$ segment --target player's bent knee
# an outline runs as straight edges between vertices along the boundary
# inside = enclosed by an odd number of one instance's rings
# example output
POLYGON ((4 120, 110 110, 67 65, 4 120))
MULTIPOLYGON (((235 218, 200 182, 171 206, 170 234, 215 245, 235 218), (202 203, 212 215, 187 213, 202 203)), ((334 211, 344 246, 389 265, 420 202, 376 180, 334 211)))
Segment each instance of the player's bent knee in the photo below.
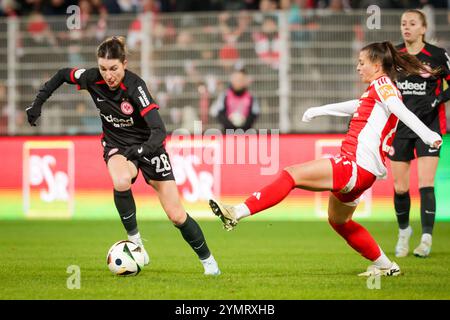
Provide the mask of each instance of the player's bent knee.
POLYGON ((396 194, 400 194, 401 195, 405 194, 409 192, 409 186, 398 186, 394 185, 394 190, 396 194))
POLYGON ((166 209, 166 213, 171 222, 176 225, 180 225, 183 224, 186 220, 187 216, 185 211, 166 209))
POLYGON ((130 189, 132 184, 131 181, 132 181, 131 176, 123 176, 113 179, 114 189, 118 191, 125 191, 130 189))
POLYGON ((346 223, 351 220, 351 216, 347 217, 339 216, 333 216, 329 215, 328 220, 328 221, 332 226, 335 225, 341 225, 346 223))
POLYGON ((299 181, 301 177, 301 170, 299 170, 298 166, 288 166, 290 167, 285 167, 283 170, 287 172, 292 178, 295 182, 299 181))

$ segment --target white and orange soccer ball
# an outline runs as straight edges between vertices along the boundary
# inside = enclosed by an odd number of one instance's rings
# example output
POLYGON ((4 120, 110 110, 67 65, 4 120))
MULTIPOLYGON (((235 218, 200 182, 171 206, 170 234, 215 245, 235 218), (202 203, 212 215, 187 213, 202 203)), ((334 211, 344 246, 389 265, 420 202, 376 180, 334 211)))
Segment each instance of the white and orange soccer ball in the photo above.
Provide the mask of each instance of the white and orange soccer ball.
POLYGON ((128 276, 137 275, 143 269, 144 265, 144 256, 142 252, 140 247, 133 242, 128 240, 122 240, 113 244, 109 250, 107 256, 107 263, 110 270, 113 274, 120 276, 128 276))

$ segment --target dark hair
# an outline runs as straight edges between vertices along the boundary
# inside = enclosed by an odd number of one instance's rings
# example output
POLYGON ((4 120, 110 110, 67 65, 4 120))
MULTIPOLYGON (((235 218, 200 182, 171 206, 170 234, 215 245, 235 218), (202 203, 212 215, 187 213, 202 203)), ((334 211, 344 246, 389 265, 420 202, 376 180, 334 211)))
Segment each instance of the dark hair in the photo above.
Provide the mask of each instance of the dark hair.
POLYGON ((121 36, 113 36, 105 40, 98 46, 97 51, 97 58, 112 59, 119 59, 122 63, 126 60, 128 52, 125 43, 125 38, 121 36))
POLYGON ((381 62, 383 70, 392 80, 396 80, 400 76, 419 75, 424 74, 430 74, 436 77, 439 73, 439 69, 430 69, 424 65, 414 56, 406 52, 397 51, 393 45, 389 41, 379 42, 372 43, 362 48, 361 51, 367 51, 370 62, 381 62))
MULTIPOLYGON (((426 29, 428 25, 427 23, 427 19, 425 13, 418 9, 408 9, 410 10, 406 10, 402 15, 406 14, 407 13, 414 13, 418 15, 420 20, 421 20, 422 24, 426 29)), ((425 33, 422 37, 422 41, 426 42, 425 41, 425 33)))
POLYGON ((247 72, 245 68, 237 68, 233 70, 233 73, 240 73, 246 75, 247 75, 247 72))

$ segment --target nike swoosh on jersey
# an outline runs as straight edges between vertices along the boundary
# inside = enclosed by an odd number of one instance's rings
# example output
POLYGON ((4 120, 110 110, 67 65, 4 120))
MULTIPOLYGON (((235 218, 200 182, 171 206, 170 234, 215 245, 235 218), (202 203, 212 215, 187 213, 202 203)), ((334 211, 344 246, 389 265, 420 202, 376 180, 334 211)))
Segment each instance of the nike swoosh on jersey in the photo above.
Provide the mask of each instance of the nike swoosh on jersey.
POLYGON ((162 176, 164 177, 169 175, 171 173, 169 172, 167 173, 163 173, 162 176))
POLYGON ((438 151, 438 149, 431 149, 431 147, 428 151, 428 152, 433 153, 438 151))
POLYGON ((99 102, 101 102, 105 101, 105 99, 101 99, 97 97, 97 99, 95 99, 99 102))

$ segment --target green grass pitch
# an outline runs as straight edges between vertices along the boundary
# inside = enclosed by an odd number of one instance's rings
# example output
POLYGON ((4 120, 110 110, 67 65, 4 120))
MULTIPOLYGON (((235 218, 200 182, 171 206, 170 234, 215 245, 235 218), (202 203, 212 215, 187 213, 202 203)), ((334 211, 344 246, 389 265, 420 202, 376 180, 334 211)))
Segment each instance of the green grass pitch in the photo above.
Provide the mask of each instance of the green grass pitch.
MULTIPOLYGON (((207 277, 202 274, 203 268, 176 228, 168 221, 140 221, 140 233, 147 239, 146 247, 151 257, 151 263, 136 277, 118 277, 111 274, 106 265, 106 252, 113 243, 126 237, 118 219, 101 221, 1 221, 0 226, 0 299, 180 299, 184 300, 199 299, 262 299, 293 299, 450 299, 450 278, 447 273, 450 262, 450 223, 440 222, 436 224, 432 254, 428 259, 422 259, 412 256, 397 260, 405 275, 395 278, 381 278, 380 289, 368 289, 366 279, 355 276, 370 264, 352 250, 329 226, 325 221, 244 221, 232 232, 225 232, 218 221, 199 221, 207 238, 208 243, 221 267, 222 275, 216 278, 207 277), (81 273, 80 289, 68 289, 66 283, 71 274, 66 272, 69 265, 79 265, 81 273)), ((394 222, 361 222, 373 235, 389 257, 393 258, 397 230, 394 222)), ((420 236, 420 224, 414 221, 411 248, 417 246, 420 236)))

